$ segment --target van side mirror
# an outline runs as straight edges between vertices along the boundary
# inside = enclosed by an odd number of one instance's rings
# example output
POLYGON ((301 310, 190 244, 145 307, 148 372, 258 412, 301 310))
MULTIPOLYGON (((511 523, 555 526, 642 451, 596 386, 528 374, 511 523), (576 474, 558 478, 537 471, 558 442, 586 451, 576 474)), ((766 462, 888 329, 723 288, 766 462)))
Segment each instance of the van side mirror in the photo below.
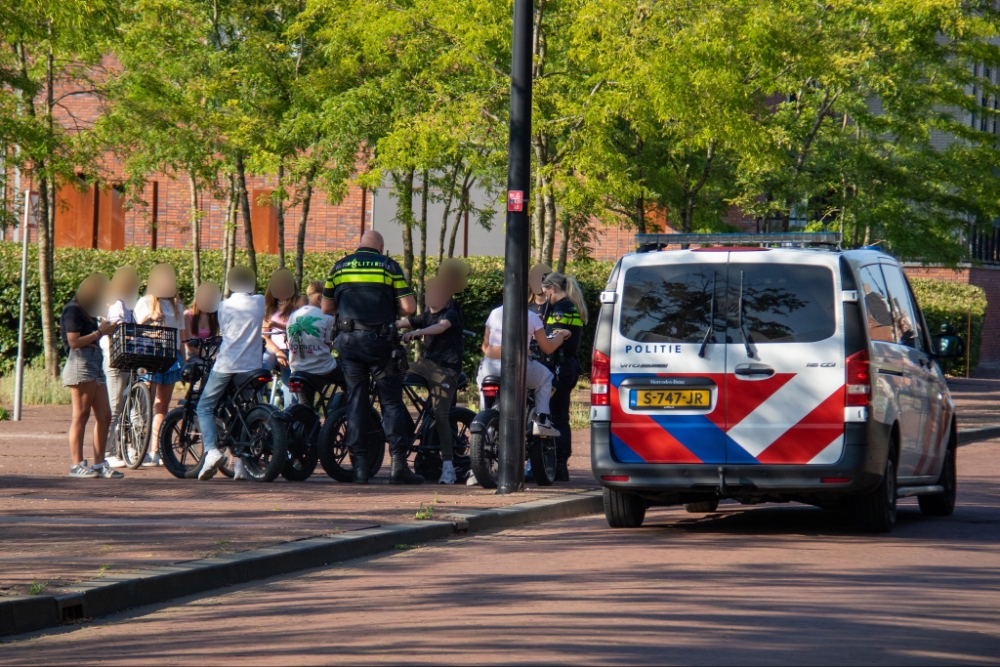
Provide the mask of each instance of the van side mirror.
POLYGON ((942 323, 939 330, 941 334, 952 336, 957 336, 957 331, 953 325, 949 323, 942 323))
POLYGON ((942 333, 932 337, 935 356, 940 359, 954 359, 963 357, 965 352, 965 343, 962 339, 955 335, 942 333))

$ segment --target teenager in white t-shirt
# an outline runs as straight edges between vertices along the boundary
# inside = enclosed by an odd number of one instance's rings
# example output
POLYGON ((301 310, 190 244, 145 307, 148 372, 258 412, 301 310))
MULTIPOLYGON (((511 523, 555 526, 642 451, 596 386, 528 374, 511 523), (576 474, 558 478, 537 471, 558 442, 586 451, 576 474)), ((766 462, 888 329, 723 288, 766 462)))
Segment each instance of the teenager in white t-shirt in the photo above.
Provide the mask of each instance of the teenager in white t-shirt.
MULTIPOLYGON (((111 412, 111 419, 105 451, 105 460, 111 468, 121 468, 126 466, 119 450, 119 426, 122 410, 129 387, 130 371, 115 369, 110 366, 111 355, 110 344, 111 336, 103 336, 100 341, 104 356, 104 368, 111 412)), ((134 322, 133 310, 137 305, 140 280, 137 271, 129 265, 118 269, 112 278, 109 295, 112 299, 107 312, 106 321, 114 324, 134 322)))
MULTIPOLYGON (((556 437, 560 434, 551 424, 549 417, 549 401, 551 396, 553 375, 551 371, 538 361, 529 358, 527 368, 527 386, 534 391, 536 415, 533 431, 536 435, 556 437)), ((484 339, 482 348, 484 355, 477 378, 479 386, 487 375, 501 375, 501 356, 503 317, 503 305, 492 311, 487 319, 484 339)), ((534 340, 545 354, 552 354, 569 336, 569 332, 565 330, 556 331, 554 339, 547 338, 543 323, 537 314, 528 310, 528 341, 534 340)), ((481 394, 481 406, 485 408, 485 402, 481 394)))
MULTIPOLYGON (((232 292, 231 296, 222 302, 218 308, 219 330, 223 340, 214 365, 206 381, 196 409, 200 424, 205 456, 199 479, 206 480, 225 457, 217 447, 218 435, 214 417, 214 412, 232 377, 237 374, 261 369, 262 359, 261 331, 264 319, 265 303, 263 295, 255 295, 255 274, 248 267, 235 267, 228 273, 228 284, 232 292)), ((234 479, 248 479, 240 458, 236 458, 234 479)))
MULTIPOLYGON (((287 335, 289 354, 289 366, 291 373, 307 373, 324 377, 325 383, 343 382, 342 375, 338 372, 336 359, 332 356, 333 340, 336 336, 336 323, 332 316, 324 314, 320 308, 311 304, 307 304, 292 312, 287 322, 287 335)), ((305 388, 298 398, 305 404, 312 406, 315 396, 312 390, 305 388)))

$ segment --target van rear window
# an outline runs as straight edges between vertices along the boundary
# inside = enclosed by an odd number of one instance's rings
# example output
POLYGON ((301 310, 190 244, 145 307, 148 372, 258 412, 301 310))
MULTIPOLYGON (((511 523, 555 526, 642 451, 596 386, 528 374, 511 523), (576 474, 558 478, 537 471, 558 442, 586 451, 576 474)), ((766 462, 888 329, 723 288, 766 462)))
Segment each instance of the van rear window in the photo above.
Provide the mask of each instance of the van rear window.
MULTIPOLYGON (((629 339, 640 342, 701 342, 709 328, 713 287, 722 296, 725 282, 725 265, 672 265, 634 267, 626 272, 621 307, 620 330, 622 335, 629 339)), ((717 299, 715 314, 723 313, 723 299, 717 299)))
POLYGON ((835 332, 834 295, 833 273, 829 268, 817 266, 778 264, 748 264, 730 263, 729 268, 729 323, 728 340, 738 343, 741 339, 738 327, 738 309, 741 281, 743 297, 743 325, 748 336, 754 344, 815 342, 831 337, 835 332))

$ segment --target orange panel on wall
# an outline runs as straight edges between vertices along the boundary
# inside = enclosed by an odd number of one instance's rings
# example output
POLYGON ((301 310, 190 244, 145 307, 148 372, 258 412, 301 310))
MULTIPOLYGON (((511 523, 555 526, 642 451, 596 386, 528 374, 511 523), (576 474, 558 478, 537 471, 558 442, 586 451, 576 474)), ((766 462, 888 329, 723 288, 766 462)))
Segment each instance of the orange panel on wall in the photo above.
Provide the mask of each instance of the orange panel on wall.
POLYGON ((92 186, 83 191, 79 190, 75 184, 67 183, 60 187, 57 194, 57 203, 55 213, 55 247, 75 247, 90 248, 94 247, 95 231, 95 192, 92 186))
POLYGON ((125 215, 123 205, 123 196, 117 188, 102 188, 99 194, 97 225, 97 248, 105 250, 124 250, 125 228, 125 215))
POLYGON ((276 254, 278 249, 277 210, 268 198, 273 191, 269 189, 253 189, 250 198, 251 222, 254 248, 256 252, 276 254))

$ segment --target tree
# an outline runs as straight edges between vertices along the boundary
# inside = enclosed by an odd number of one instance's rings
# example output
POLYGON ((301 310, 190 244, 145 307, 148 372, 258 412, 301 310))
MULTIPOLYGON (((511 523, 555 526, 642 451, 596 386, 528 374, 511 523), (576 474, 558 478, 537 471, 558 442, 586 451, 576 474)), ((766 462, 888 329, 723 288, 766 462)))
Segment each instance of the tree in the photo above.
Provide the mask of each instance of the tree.
POLYGON ((5 47, 0 58, 0 82, 4 91, 0 103, 13 115, 0 122, 5 142, 16 142, 21 151, 14 158, 34 183, 39 193, 39 221, 38 232, 41 317, 46 372, 54 376, 59 373, 59 342, 54 313, 54 225, 57 183, 61 179, 75 182, 77 170, 88 172, 93 180, 97 162, 89 128, 78 123, 62 124, 55 117, 66 111, 65 102, 68 97, 81 94, 99 94, 99 75, 105 50, 114 39, 119 7, 115 0, 59 0, 25 0, 1 9, 4 21, 0 38, 5 47), (57 92, 57 82, 64 85, 69 92, 57 92))

